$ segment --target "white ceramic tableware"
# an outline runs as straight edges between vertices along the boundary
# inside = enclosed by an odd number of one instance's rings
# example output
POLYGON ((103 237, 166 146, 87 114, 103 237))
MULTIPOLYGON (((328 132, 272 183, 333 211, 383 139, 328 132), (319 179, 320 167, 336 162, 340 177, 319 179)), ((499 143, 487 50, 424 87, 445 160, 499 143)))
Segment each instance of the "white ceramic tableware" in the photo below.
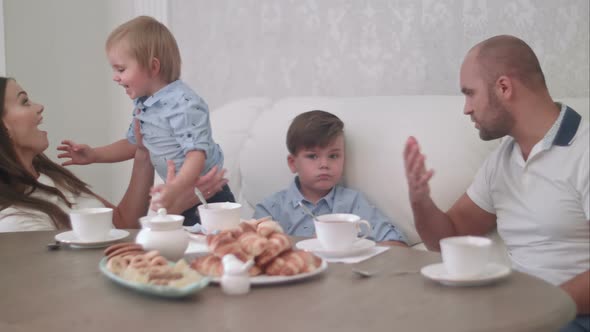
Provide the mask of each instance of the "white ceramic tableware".
POLYGON ((420 272, 427 278, 436 282, 449 286, 481 286, 493 283, 501 280, 509 276, 511 273, 510 267, 501 264, 489 262, 481 273, 477 276, 468 278, 457 278, 449 276, 443 263, 431 264, 423 267, 420 272))
POLYGON ((137 234, 136 243, 141 244, 145 250, 155 250, 159 251, 161 255, 172 261, 176 261, 183 257, 189 243, 189 237, 183 227, 184 216, 180 215, 168 215, 166 209, 160 208, 156 216, 148 216, 140 218, 140 222, 142 226, 142 230, 137 234))
POLYGON ((358 235, 361 230, 361 225, 365 225, 367 228, 361 237, 363 239, 371 234, 371 226, 369 222, 365 220, 361 220, 359 216, 352 214, 327 214, 325 215, 317 216, 317 220, 314 221, 314 224, 317 238, 325 250, 332 251, 347 251, 351 249, 355 242, 359 240, 359 236, 358 235))
POLYGON ((83 242, 94 242, 107 240, 109 233, 112 228, 112 220, 113 210, 110 208, 86 208, 82 209, 71 210, 69 213, 70 220, 73 232, 78 239, 83 242))
POLYGON ((198 208, 201 224, 206 233, 237 227, 240 222, 240 215, 241 203, 222 202, 220 203, 208 203, 206 208, 204 205, 199 205, 198 208))
POLYGON ((250 290, 250 283, 248 271, 254 264, 254 260, 251 259, 244 263, 233 254, 227 254, 222 257, 223 270, 223 274, 221 278, 221 284, 223 292, 229 295, 240 295, 248 293, 250 290))
POLYGON ((441 254, 445 268, 449 276, 453 278, 468 278, 480 275, 485 269, 489 261, 492 246, 492 242, 489 238, 474 236, 458 236, 456 237, 451 237, 440 240, 441 254))
POLYGON ((359 239, 353 243, 349 250, 341 251, 334 251, 326 250, 321 244, 317 238, 302 240, 296 243, 296 248, 303 250, 312 252, 317 255, 327 258, 337 258, 354 257, 366 253, 375 247, 376 243, 374 241, 367 239, 359 239))
POLYGON ((128 288, 138 292, 144 294, 167 298, 180 298, 189 296, 199 291, 207 286, 212 279, 209 277, 203 277, 199 280, 181 287, 177 287, 165 285, 148 284, 136 282, 124 279, 124 278, 110 271, 107 266, 108 257, 104 257, 99 263, 99 270, 108 278, 114 282, 128 288))
POLYGON ((60 233, 55 235, 55 240, 59 243, 67 244, 71 247, 76 248, 96 248, 105 247, 115 242, 123 239, 129 236, 129 232, 124 230, 118 229, 111 229, 106 239, 102 240, 94 241, 82 241, 75 235, 73 231, 68 231, 60 233))

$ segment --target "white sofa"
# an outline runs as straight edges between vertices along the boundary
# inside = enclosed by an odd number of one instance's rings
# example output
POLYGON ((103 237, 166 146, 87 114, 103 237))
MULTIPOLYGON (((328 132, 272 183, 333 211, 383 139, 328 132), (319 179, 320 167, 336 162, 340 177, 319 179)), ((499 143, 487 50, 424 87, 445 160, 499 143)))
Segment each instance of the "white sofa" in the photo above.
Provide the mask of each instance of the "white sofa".
MULTIPOLYGON (((402 156, 403 147, 408 136, 413 135, 418 139, 427 158, 427 166, 436 170, 431 185, 432 196, 440 208, 448 209, 461 194, 465 192, 475 173, 486 157, 497 146, 498 141, 486 142, 482 141, 469 118, 463 114, 463 96, 394 96, 349 98, 333 97, 304 97, 275 100, 263 98, 251 98, 230 103, 212 111, 211 116, 214 138, 223 147, 230 186, 238 201, 243 204, 242 217, 252 217, 253 207, 265 197, 288 186, 293 177, 287 166, 286 132, 291 120, 299 113, 311 110, 320 109, 336 114, 343 120, 346 140, 346 159, 344 184, 361 191, 405 232, 413 245, 421 243, 416 232, 409 203, 402 156)), ((555 98, 571 106, 588 119, 589 98, 555 98)))

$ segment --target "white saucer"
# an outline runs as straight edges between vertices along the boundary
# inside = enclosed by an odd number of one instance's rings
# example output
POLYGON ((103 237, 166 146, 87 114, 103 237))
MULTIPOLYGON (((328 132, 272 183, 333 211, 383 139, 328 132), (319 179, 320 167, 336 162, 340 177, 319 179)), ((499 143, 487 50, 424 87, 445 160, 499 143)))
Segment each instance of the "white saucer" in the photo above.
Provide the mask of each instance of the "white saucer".
POLYGON ((476 286, 483 285, 498 281, 510 275, 511 271, 510 267, 501 264, 493 263, 489 263, 482 274, 476 277, 464 278, 460 278, 452 277, 448 275, 443 263, 437 263, 425 266, 421 269, 421 273, 427 278, 448 286, 476 286))
POLYGON ((187 232, 188 236, 189 236, 190 240, 198 243, 202 243, 206 244, 206 236, 205 234, 201 234, 191 233, 187 232))
POLYGON ((64 243, 68 244, 73 247, 86 248, 94 248, 105 247, 112 243, 125 238, 130 235, 128 231, 117 229, 111 229, 108 236, 108 239, 97 241, 83 241, 77 238, 73 231, 67 231, 56 235, 54 240, 64 243))
POLYGON ((320 255, 327 258, 348 257, 355 256, 360 254, 375 247, 375 242, 371 240, 365 239, 360 239, 356 241, 350 249, 343 251, 336 251, 324 249, 317 238, 298 241, 295 246, 299 249, 312 252, 320 255))

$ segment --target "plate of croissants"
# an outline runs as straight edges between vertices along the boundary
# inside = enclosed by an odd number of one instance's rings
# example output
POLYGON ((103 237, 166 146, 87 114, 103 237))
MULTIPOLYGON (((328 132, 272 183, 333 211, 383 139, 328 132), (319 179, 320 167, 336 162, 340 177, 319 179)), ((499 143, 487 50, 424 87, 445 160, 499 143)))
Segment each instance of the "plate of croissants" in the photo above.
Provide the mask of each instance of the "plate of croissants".
POLYGON ((212 282, 219 282, 223 273, 222 257, 227 254, 232 254, 244 262, 253 259, 255 263, 249 271, 251 285, 265 285, 291 282, 316 276, 327 269, 327 262, 308 251, 293 249, 293 245, 288 235, 284 233, 279 223, 268 218, 254 220, 243 220, 238 227, 221 231, 215 234, 209 234, 206 238, 209 254, 196 257, 189 265, 201 275, 212 277, 212 282))

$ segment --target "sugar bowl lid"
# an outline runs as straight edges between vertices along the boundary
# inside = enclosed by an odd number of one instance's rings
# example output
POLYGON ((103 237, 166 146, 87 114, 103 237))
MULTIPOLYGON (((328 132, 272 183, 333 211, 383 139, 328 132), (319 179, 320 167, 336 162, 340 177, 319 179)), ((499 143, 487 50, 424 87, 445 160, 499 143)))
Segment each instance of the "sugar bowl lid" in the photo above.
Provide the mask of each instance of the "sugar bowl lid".
POLYGON ((167 210, 164 208, 159 208, 156 215, 143 217, 139 220, 143 223, 142 224, 146 223, 153 227, 159 225, 176 225, 181 226, 184 220, 184 216, 180 215, 167 214, 167 210))

